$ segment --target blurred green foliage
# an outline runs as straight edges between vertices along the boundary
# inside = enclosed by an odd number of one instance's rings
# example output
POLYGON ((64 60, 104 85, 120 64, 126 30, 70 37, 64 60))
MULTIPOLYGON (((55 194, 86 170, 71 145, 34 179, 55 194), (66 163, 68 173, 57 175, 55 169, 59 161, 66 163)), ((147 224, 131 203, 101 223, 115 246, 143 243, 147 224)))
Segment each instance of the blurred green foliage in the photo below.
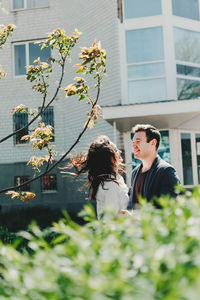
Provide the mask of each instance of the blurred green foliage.
POLYGON ((67 216, 49 228, 41 230, 35 223, 26 231, 19 233, 19 240, 15 240, 12 245, 0 245, 0 299, 22 300, 27 299, 79 300, 83 299, 92 300, 120 299, 125 300, 151 300, 155 299, 170 300, 199 300, 200 290, 200 189, 195 189, 192 194, 180 195, 176 200, 162 197, 159 201, 163 208, 157 210, 149 203, 143 202, 141 208, 133 212, 132 216, 123 216, 119 218, 113 216, 111 212, 107 212, 102 220, 97 221, 92 206, 87 206, 82 214, 87 223, 81 226, 74 222, 67 216), (15 249, 26 240, 26 247, 20 251, 15 249))

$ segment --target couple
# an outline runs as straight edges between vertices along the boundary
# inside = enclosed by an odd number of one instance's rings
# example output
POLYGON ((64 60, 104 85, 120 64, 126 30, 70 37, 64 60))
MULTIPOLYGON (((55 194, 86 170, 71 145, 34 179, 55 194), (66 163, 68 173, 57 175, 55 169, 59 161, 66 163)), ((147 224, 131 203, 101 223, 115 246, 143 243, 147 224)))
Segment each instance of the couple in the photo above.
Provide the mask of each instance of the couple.
POLYGON ((91 144, 88 153, 82 154, 70 160, 77 171, 77 174, 88 173, 89 199, 96 199, 97 203, 97 217, 99 219, 106 208, 111 207, 116 215, 120 215, 123 210, 132 209, 137 205, 139 197, 141 196, 149 201, 156 197, 169 194, 170 196, 175 197, 176 196, 174 186, 178 184, 179 180, 174 168, 159 157, 157 151, 160 141, 160 133, 154 126, 148 125, 136 125, 133 129, 134 134, 133 141, 133 147, 134 157, 142 161, 142 163, 134 169, 132 174, 130 196, 128 196, 128 189, 121 175, 123 171, 123 167, 121 153, 117 148, 115 144, 110 141, 106 136, 101 136, 91 144))

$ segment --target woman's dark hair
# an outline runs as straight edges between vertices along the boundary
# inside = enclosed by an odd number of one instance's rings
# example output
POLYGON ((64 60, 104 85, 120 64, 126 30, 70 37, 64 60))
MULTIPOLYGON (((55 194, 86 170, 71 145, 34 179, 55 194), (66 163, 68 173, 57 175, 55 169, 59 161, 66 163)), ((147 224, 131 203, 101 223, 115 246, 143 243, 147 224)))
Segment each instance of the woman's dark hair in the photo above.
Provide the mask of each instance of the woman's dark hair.
POLYGON ((84 173, 88 173, 88 181, 87 185, 89 186, 89 199, 95 199, 98 188, 101 183, 103 188, 105 181, 113 181, 117 182, 117 177, 118 171, 123 171, 123 165, 121 162, 119 154, 115 145, 110 141, 108 137, 104 136, 101 136, 91 144, 89 148, 88 153, 83 153, 79 154, 75 157, 70 158, 72 165, 76 170, 77 175, 84 173))

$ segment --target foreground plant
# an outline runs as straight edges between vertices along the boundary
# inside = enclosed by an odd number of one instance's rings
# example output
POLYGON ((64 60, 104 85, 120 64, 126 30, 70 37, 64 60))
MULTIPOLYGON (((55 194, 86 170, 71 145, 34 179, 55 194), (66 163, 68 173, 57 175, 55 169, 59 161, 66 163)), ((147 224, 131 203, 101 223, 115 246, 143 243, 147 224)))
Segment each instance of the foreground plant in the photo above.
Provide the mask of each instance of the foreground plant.
POLYGON ((113 216, 111 212, 107 212, 104 219, 98 222, 91 206, 87 206, 82 214, 89 222, 84 226, 80 226, 66 219, 61 220, 51 228, 42 231, 35 225, 27 232, 20 233, 21 238, 27 242, 26 250, 19 252, 14 248, 20 244, 15 242, 12 247, 1 245, 0 249, 1 269, 0 286, 1 284, 0 295, 4 299, 83 299, 87 300, 102 299, 172 300, 198 300, 200 289, 199 284, 200 272, 200 189, 196 189, 191 196, 179 196, 177 200, 166 198, 159 199, 163 209, 156 209, 149 203, 142 206, 140 210, 134 211, 133 216, 125 216, 119 219, 113 216))

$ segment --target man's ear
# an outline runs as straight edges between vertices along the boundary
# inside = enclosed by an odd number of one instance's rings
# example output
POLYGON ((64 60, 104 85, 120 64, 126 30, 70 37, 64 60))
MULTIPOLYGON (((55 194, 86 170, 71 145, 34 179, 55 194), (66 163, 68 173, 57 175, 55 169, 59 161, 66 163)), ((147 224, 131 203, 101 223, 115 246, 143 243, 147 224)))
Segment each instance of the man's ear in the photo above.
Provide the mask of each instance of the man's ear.
POLYGON ((151 145, 156 146, 157 144, 157 140, 156 139, 152 139, 151 141, 151 145))

